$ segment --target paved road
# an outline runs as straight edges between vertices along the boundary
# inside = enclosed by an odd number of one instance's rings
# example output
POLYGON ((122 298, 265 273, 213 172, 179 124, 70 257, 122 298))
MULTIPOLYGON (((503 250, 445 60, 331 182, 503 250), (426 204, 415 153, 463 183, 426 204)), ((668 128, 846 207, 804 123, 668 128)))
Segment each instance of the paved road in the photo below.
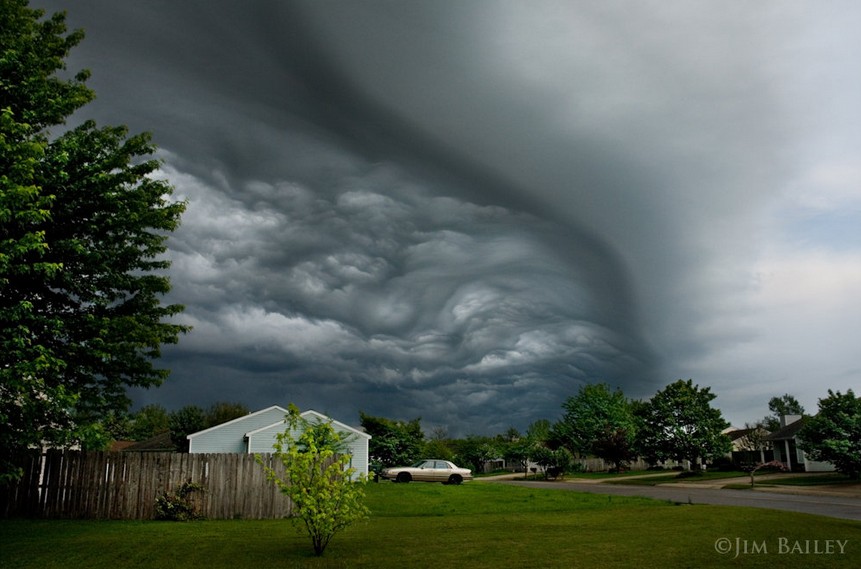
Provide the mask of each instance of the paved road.
POLYGON ((683 503, 753 507, 791 511, 854 520, 861 520, 861 499, 843 496, 799 495, 744 490, 715 489, 686 487, 679 485, 651 486, 628 486, 616 484, 601 484, 569 482, 550 482, 511 480, 500 480, 496 483, 519 485, 527 487, 576 491, 608 495, 638 496, 683 503))

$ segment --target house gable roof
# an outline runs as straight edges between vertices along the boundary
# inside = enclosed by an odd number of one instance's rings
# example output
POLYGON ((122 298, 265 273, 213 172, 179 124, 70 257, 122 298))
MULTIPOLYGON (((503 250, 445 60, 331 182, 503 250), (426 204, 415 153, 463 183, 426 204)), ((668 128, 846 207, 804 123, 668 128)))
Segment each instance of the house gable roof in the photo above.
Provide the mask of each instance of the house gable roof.
MULTIPOLYGON (((331 421, 336 430, 349 432, 365 439, 371 439, 370 435, 362 431, 333 419, 321 413, 311 410, 300 413, 300 416, 307 420, 316 420, 324 422, 331 421)), ((246 437, 251 437, 257 434, 270 430, 274 427, 280 427, 285 424, 283 420, 261 428, 256 429, 245 434, 246 437)))
POLYGON ((760 426, 754 427, 739 429, 730 429, 722 433, 733 441, 755 433, 760 433, 764 439, 769 436, 771 432, 760 426))
POLYGON ((245 421, 253 417, 276 410, 281 412, 282 417, 288 413, 287 409, 281 407, 277 405, 274 405, 266 408, 226 422, 188 435, 187 438, 191 439, 200 435, 211 432, 229 425, 233 425, 237 423, 245 421))
POLYGON ((368 439, 373 438, 369 434, 331 418, 323 414, 313 410, 309 410, 301 413, 301 416, 306 419, 313 417, 318 420, 324 421, 332 421, 332 425, 342 430, 348 431, 361 437, 368 439))
POLYGON ((779 440, 794 439, 803 426, 805 421, 805 417, 799 420, 789 424, 764 438, 771 441, 779 440))
POLYGON ((756 431, 756 428, 747 428, 745 429, 738 429, 726 432, 727 433, 723 433, 732 440, 736 440, 746 436, 756 431))

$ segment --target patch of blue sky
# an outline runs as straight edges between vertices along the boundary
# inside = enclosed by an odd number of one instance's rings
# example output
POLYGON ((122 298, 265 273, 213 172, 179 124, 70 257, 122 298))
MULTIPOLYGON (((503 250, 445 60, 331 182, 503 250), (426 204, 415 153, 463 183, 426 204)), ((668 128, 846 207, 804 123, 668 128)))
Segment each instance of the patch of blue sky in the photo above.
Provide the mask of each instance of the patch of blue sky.
POLYGON ((861 250, 861 210, 854 208, 849 209, 796 216, 789 218, 785 226, 785 234, 789 241, 796 246, 807 248, 825 248, 839 252, 857 251, 861 250))

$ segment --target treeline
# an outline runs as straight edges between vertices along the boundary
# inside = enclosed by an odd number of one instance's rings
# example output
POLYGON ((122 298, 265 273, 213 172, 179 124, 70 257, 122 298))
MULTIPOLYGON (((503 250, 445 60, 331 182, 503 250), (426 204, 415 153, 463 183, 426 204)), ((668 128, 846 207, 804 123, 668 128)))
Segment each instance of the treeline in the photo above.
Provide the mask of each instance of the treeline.
MULTIPOLYGON (((556 423, 543 419, 532 422, 524 434, 513 428, 494 436, 470 436, 459 439, 448 438, 445 429, 435 428, 428 437, 423 434, 419 418, 405 421, 360 414, 361 425, 372 437, 368 448, 373 469, 410 464, 421 458, 447 459, 481 473, 489 462, 500 459, 523 470, 531 463, 545 470, 570 471, 576 458, 597 457, 611 464, 616 471, 625 469, 631 461, 641 458, 655 467, 667 462, 687 462, 693 471, 725 459, 732 449, 732 442, 724 432, 730 425, 711 403, 716 397, 708 387, 701 387, 689 379, 672 382, 648 400, 628 399, 620 389, 613 390, 606 384, 583 385, 577 394, 566 399, 562 406, 562 416, 556 423)), ((856 478, 861 472, 861 402, 850 389, 846 394, 829 391, 829 397, 820 400, 820 412, 812 417, 804 415, 804 408, 788 393, 767 402, 771 414, 745 427, 747 434, 740 444, 752 451, 771 447, 766 435, 779 429, 781 415, 799 415, 805 422, 800 435, 801 447, 811 459, 833 462, 836 470, 856 478)))
POLYGON ((107 450, 114 441, 129 441, 142 442, 169 432, 170 439, 177 451, 184 452, 188 450, 187 435, 246 415, 250 412, 247 406, 241 403, 227 402, 217 402, 205 408, 195 405, 187 405, 175 411, 169 411, 160 404, 145 405, 136 412, 113 413, 104 418, 81 437, 81 446, 83 450, 107 450))
POLYGON ((409 464, 422 457, 446 458, 480 473, 488 462, 500 459, 525 469, 528 463, 535 463, 546 472, 551 469, 562 471, 571 470, 575 458, 593 456, 613 464, 616 470, 624 469, 635 458, 642 457, 653 465, 666 460, 689 461, 693 469, 729 452, 732 442, 721 432, 729 425, 711 402, 715 397, 707 386, 702 388, 690 381, 679 380, 660 391, 649 401, 628 400, 621 390, 613 390, 606 384, 583 385, 578 393, 564 401, 562 418, 554 423, 545 419, 534 421, 523 434, 513 428, 495 436, 471 436, 461 439, 451 439, 439 428, 425 439, 419 419, 400 421, 360 414, 361 425, 372 437, 369 450, 375 468, 409 464))
MULTIPOLYGON (((419 418, 404 420, 373 416, 360 411, 360 426, 370 435, 369 454, 372 469, 408 465, 424 458, 440 458, 482 473, 486 464, 503 459, 507 467, 514 465, 521 471, 534 464, 543 470, 571 471, 577 458, 596 457, 612 465, 613 471, 625 470, 631 461, 642 459, 655 467, 670 462, 687 462, 694 471, 716 463, 732 451, 732 442, 724 432, 730 425, 712 404, 716 396, 709 387, 701 387, 689 379, 671 383, 647 400, 628 399, 620 389, 612 389, 605 383, 582 385, 577 394, 566 398, 561 407, 561 418, 555 421, 540 419, 530 424, 524 433, 512 428, 493 436, 472 435, 461 438, 450 438, 445 428, 438 427, 425 434, 419 418)), ((799 435, 801 447, 811 459, 832 462, 838 471, 857 478, 861 473, 861 400, 850 390, 845 394, 829 391, 829 396, 820 400, 819 414, 808 416, 796 398, 788 394, 771 398, 768 403, 770 415, 745 425, 745 435, 737 440, 736 446, 744 450, 758 451, 772 447, 767 435, 779 430, 781 415, 803 416, 804 426, 799 435)), ((167 433, 175 449, 183 453, 188 451, 187 435, 248 414, 249 410, 243 403, 217 402, 206 408, 191 404, 170 412, 160 405, 147 405, 135 412, 105 417, 82 443, 83 450, 106 450, 114 440, 144 441, 167 433)))

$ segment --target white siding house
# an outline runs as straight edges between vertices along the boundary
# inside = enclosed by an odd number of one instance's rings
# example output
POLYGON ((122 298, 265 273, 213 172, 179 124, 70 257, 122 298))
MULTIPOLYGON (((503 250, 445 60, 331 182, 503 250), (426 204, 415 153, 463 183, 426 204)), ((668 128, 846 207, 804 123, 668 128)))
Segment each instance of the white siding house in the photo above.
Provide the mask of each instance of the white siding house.
MULTIPOLYGON (((287 410, 279 406, 273 406, 222 424, 188 435, 190 453, 272 453, 276 435, 285 430, 285 418, 287 410)), ((312 410, 300 413, 302 417, 312 422, 318 421, 327 422, 331 420, 333 428, 346 436, 351 459, 350 465, 355 468, 358 474, 368 474, 368 442, 372 436, 359 430, 312 410)))
POLYGON ((775 459, 782 462, 791 470, 802 470, 806 472, 827 472, 834 471, 834 465, 828 462, 813 461, 808 459, 805 452, 800 448, 798 433, 804 425, 804 417, 800 415, 780 416, 780 429, 766 438, 774 444, 774 455, 775 459))
MULTIPOLYGON (((283 431, 283 423, 288 411, 280 406, 273 406, 189 435, 189 453, 249 453, 246 434, 261 428, 281 423, 283 431)), ((256 452, 272 452, 271 444, 268 450, 256 452)))

